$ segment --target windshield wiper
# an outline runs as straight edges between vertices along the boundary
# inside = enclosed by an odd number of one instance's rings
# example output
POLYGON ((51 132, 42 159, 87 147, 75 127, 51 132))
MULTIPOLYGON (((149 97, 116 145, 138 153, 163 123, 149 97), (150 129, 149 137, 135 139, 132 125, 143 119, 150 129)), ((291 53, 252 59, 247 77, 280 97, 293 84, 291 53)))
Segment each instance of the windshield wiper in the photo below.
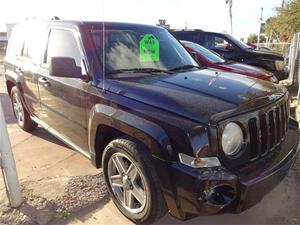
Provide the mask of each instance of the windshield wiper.
POLYGON ((170 71, 174 71, 183 70, 194 68, 203 69, 203 67, 194 65, 182 65, 184 66, 175 67, 177 68, 170 69, 170 71))
POLYGON ((132 68, 130 69, 120 69, 111 71, 106 73, 106 74, 110 74, 125 73, 163 73, 172 74, 172 72, 167 70, 165 70, 154 68, 132 68))

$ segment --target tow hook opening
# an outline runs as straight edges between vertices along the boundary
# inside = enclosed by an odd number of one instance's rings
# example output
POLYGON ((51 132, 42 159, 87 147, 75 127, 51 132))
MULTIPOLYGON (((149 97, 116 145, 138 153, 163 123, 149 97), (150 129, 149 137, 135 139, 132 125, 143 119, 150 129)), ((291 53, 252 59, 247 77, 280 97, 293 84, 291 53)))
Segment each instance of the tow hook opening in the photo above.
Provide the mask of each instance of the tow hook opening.
POLYGON ((220 185, 212 187, 204 191, 204 198, 208 204, 225 207, 226 206, 230 204, 236 197, 236 193, 235 189, 231 186, 227 185, 220 185))

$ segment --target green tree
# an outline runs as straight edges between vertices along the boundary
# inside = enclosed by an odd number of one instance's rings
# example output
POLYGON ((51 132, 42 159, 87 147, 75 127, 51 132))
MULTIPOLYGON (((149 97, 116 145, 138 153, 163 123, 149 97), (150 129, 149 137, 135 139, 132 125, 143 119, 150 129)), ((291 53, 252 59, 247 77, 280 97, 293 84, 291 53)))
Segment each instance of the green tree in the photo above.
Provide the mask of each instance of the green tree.
POLYGON ((290 41, 294 33, 300 32, 300 0, 291 0, 284 6, 286 7, 278 7, 276 8, 277 14, 276 16, 269 18, 266 22, 265 31, 266 29, 266 33, 269 37, 272 34, 273 39, 275 37, 281 40, 282 41, 290 41))
MULTIPOLYGON (((255 43, 253 44, 257 43, 257 41, 258 35, 254 33, 250 34, 248 38, 248 42, 255 43)), ((265 43, 266 41, 266 39, 264 35, 260 35, 260 43, 265 43)))

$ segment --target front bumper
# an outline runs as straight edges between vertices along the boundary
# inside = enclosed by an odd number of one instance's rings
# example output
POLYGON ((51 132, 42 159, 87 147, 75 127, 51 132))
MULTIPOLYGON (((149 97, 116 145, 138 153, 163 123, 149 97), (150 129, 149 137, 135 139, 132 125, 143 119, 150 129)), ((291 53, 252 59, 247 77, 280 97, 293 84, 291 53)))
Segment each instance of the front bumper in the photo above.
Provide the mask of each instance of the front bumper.
POLYGON ((246 165, 237 171, 229 171, 223 167, 195 169, 177 162, 170 163, 168 167, 174 189, 173 190, 176 206, 169 207, 170 213, 180 219, 186 219, 198 215, 210 215, 225 211, 235 213, 240 212, 252 206, 261 200, 264 195, 275 187, 285 176, 294 163, 298 154, 300 149, 299 138, 299 133, 298 129, 289 129, 286 135, 286 139, 281 144, 273 153, 258 162, 246 165))

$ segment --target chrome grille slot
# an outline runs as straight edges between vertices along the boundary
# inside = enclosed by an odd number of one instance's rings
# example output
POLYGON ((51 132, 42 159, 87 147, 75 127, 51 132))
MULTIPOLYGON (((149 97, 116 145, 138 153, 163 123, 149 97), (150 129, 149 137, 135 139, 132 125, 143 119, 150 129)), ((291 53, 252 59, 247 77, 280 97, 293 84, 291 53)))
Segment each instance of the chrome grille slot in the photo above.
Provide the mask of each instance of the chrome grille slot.
POLYGON ((275 122, 276 126, 276 143, 278 143, 280 141, 281 137, 281 125, 282 127, 281 121, 280 108, 278 108, 280 107, 276 108, 275 113, 276 111, 276 118, 275 122))
POLYGON ((250 142, 250 157, 251 161, 255 160, 265 155, 270 151, 274 149, 278 145, 279 145, 284 138, 288 128, 289 112, 289 106, 288 102, 284 102, 281 104, 276 106, 265 112, 260 114, 257 118, 255 117, 248 120, 248 126, 250 142))
POLYGON ((259 148, 258 150, 259 142, 258 131, 257 126, 257 122, 256 124, 257 119, 255 118, 253 118, 248 121, 249 132, 251 141, 250 143, 251 149, 250 155, 251 159, 254 159, 258 157, 259 153, 259 148))
POLYGON ((281 106, 281 110, 282 114, 281 112, 282 127, 282 132, 281 130, 282 134, 282 138, 284 134, 286 129, 286 124, 287 126, 286 121, 286 115, 285 104, 284 104, 282 105, 281 106))
POLYGON ((273 111, 270 111, 269 114, 269 123, 270 139, 270 146, 269 146, 271 150, 273 148, 275 141, 275 124, 273 111))
POLYGON ((269 136, 268 124, 267 117, 266 115, 262 115, 260 118, 261 137, 261 154, 263 155, 267 153, 269 146, 268 148, 269 136))

